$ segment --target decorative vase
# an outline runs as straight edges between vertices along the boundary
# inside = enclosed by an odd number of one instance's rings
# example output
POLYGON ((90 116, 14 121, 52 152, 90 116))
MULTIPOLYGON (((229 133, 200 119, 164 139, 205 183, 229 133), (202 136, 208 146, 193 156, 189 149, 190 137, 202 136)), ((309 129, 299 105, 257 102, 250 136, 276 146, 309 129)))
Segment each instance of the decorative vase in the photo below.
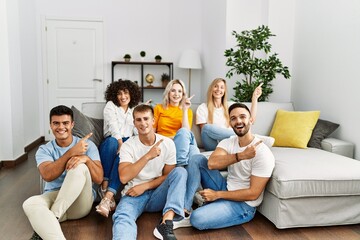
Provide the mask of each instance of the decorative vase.
POLYGON ((164 87, 165 88, 170 81, 171 80, 163 80, 162 83, 162 87, 164 87))

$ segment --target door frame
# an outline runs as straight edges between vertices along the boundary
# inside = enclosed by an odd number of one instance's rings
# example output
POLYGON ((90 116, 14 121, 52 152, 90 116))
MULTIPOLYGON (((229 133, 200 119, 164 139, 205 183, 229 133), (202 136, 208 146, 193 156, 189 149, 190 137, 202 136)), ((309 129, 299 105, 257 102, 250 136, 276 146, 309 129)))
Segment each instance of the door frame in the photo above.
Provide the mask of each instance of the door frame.
POLYGON ((82 21, 101 22, 103 25, 102 39, 103 43, 102 49, 103 55, 103 84, 105 84, 106 75, 107 75, 105 59, 106 59, 105 54, 106 56, 105 47, 106 42, 105 39, 104 21, 102 18, 92 17, 87 18, 81 17, 71 17, 53 16, 49 16, 41 15, 41 40, 40 44, 41 54, 41 67, 41 71, 42 89, 43 94, 39 96, 43 103, 41 109, 43 109, 42 116, 43 122, 42 126, 44 126, 44 132, 45 140, 50 140, 54 138, 49 127, 49 111, 50 113, 49 104, 49 100, 47 88, 48 88, 47 81, 48 83, 48 76, 47 47, 47 20, 72 21, 82 21))

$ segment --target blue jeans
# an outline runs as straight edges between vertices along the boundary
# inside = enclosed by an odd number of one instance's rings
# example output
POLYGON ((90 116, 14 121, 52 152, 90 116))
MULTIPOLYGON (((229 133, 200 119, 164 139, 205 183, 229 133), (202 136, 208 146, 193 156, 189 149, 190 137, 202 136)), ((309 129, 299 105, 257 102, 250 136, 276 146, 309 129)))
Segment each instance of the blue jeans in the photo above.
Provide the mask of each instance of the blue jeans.
MULTIPOLYGON (((108 190, 109 191, 116 195, 118 189, 120 188, 121 184, 119 176, 118 168, 119 164, 119 154, 117 153, 119 144, 116 138, 109 136, 103 140, 99 148, 100 158, 103 167, 104 175, 104 180, 109 181, 108 190)), ((129 137, 125 138, 121 138, 124 143, 128 138, 129 137)))
POLYGON ((113 216, 113 239, 117 240, 120 239, 128 240, 137 238, 137 230, 136 219, 144 212, 157 212, 162 211, 163 215, 170 210, 174 210, 175 214, 174 220, 181 220, 184 216, 184 203, 187 173, 185 169, 181 167, 177 167, 172 170, 162 184, 155 189, 145 191, 141 196, 133 197, 127 195, 123 196, 120 201, 113 216))
MULTIPOLYGON (((250 206, 244 202, 219 199, 213 202, 208 203, 203 206, 198 208, 192 212, 190 219, 192 226, 200 230, 209 229, 218 229, 241 224, 250 221, 255 216, 256 208, 250 206)), ((202 187, 211 189, 217 191, 227 191, 227 184, 226 179, 222 176, 218 170, 209 170, 207 165, 208 161, 206 157, 201 154, 198 154, 193 156, 187 168, 188 173, 187 188, 184 209, 190 210, 194 195, 201 182, 202 187)))
POLYGON ((224 139, 234 135, 235 134, 233 130, 234 129, 228 129, 219 127, 213 124, 206 124, 202 127, 201 132, 201 137, 204 148, 207 151, 214 151, 217 146, 218 142, 219 142, 224 139))
POLYGON ((177 166, 187 166, 192 155, 200 153, 199 149, 198 149, 195 137, 193 133, 189 130, 185 128, 180 128, 177 132, 173 140, 175 144, 176 148, 176 152, 177 166))

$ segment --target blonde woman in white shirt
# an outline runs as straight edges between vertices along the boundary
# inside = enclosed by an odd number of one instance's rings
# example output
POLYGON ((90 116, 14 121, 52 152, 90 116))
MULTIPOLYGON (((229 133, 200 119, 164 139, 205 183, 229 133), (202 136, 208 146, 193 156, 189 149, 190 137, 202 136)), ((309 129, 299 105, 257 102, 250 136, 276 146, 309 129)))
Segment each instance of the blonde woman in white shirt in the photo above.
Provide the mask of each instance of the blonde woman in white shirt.
POLYGON ((114 197, 121 184, 120 182, 118 169, 119 163, 119 152, 122 144, 130 137, 136 134, 137 130, 134 126, 132 113, 134 108, 139 102, 141 98, 141 92, 137 84, 132 81, 119 79, 119 80, 111 83, 107 88, 105 93, 106 105, 103 112, 104 116, 104 139, 99 147, 100 157, 104 172, 104 179, 98 190, 99 195, 102 199, 100 203, 96 208, 96 211, 102 215, 108 217, 109 212, 114 210, 116 205, 114 199, 114 197))
MULTIPOLYGON (((221 78, 217 78, 212 81, 209 87, 207 93, 207 103, 203 103, 197 108, 196 115, 196 124, 200 127, 201 131, 201 136, 203 145, 206 151, 211 151, 215 149, 219 141, 234 135, 233 129, 229 126, 229 117, 228 110, 229 106, 234 102, 228 102, 227 86, 225 80, 221 78)), ((255 121, 257 109, 257 102, 262 93, 261 84, 254 90, 252 97, 251 112, 254 121, 255 121)))

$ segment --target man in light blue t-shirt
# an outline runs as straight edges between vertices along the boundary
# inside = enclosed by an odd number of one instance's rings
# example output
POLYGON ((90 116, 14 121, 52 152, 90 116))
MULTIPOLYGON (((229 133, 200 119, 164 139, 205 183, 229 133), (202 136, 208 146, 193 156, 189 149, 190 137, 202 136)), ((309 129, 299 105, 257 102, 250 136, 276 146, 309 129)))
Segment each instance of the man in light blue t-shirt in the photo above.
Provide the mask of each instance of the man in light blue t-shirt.
POLYGON ((81 139, 72 135, 72 130, 74 126, 73 113, 71 109, 65 106, 61 105, 53 108, 50 112, 50 126, 55 139, 39 147, 35 157, 41 177, 46 181, 44 192, 42 195, 38 195, 28 198, 23 204, 23 208, 35 232, 31 239, 64 239, 66 239, 61 229, 60 222, 70 219, 78 219, 87 215, 90 211, 95 197, 92 190, 92 182, 99 184, 103 181, 103 172, 97 147, 89 138, 93 134, 91 133, 81 139))

